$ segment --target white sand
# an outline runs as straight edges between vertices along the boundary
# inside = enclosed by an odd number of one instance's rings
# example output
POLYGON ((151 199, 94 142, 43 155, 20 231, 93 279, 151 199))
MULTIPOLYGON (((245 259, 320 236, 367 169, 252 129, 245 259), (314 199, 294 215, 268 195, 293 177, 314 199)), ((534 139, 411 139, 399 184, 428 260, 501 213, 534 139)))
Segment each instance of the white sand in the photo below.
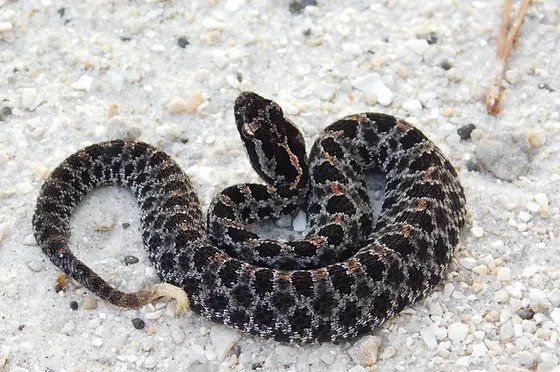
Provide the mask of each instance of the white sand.
MULTIPOLYGON (((380 111, 408 118, 433 139, 459 168, 472 217, 446 281, 421 302, 399 314, 373 333, 379 340, 378 370, 504 370, 536 368, 542 372, 560 364, 560 250, 559 237, 560 123, 560 59, 558 51, 560 9, 556 1, 533 1, 508 68, 503 112, 496 118, 487 115, 481 97, 489 83, 500 16, 500 1, 406 1, 390 0, 376 6, 365 0, 320 2, 299 15, 288 12, 288 1, 120 1, 108 3, 0 0, 0 108, 8 105, 0 123, 0 364, 8 371, 187 370, 191 371, 240 370, 364 370, 347 352, 355 342, 358 349, 371 338, 340 345, 288 346, 234 332, 189 312, 180 318, 172 317, 173 304, 162 303, 129 312, 99 301, 96 310, 70 310, 70 302, 96 297, 72 284, 65 293, 54 293, 57 270, 41 253, 32 236, 31 219, 37 193, 44 178, 62 159, 84 145, 110 138, 130 136, 158 145, 173 156, 189 173, 204 203, 226 185, 255 180, 233 125, 232 104, 239 91, 250 89, 277 100, 293 120, 300 125, 310 143, 323 126, 350 112, 380 111), (519 170, 519 161, 501 162, 500 170, 527 172, 512 182, 499 181, 491 172, 466 170, 474 164, 476 143, 484 143, 484 135, 500 140, 507 130, 522 142, 510 151, 528 159, 528 168, 519 170), (167 104, 176 97, 195 103, 200 92, 203 102, 194 113, 169 114, 167 104), (478 127, 471 140, 460 141, 455 130, 472 122, 478 127), (130 320, 138 316, 147 323, 143 330, 134 329, 130 320), (370 85, 375 72, 388 90, 370 85), (176 40, 184 35, 190 43, 181 49, 176 40), (119 115, 108 118, 111 106, 117 104, 119 115), (379 97, 362 92, 377 88, 379 97), (438 41, 428 45, 431 31, 438 41), (451 63, 452 69, 443 70, 442 62, 451 63)), ((71 243, 76 254, 111 282, 126 291, 140 288, 157 280, 143 252, 139 230, 139 213, 132 197, 124 191, 108 188, 94 192, 76 212, 71 243), (141 261, 125 267, 123 256, 133 254, 141 261)))

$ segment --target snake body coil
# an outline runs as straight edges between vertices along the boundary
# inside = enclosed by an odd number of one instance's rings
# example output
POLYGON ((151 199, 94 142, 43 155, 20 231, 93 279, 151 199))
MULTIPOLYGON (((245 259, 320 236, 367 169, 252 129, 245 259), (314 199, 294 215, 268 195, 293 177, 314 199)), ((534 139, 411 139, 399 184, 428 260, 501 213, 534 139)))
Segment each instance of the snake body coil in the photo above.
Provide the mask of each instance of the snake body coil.
POLYGON ((370 331, 392 315, 422 297, 442 279, 465 221, 465 198, 454 169, 438 148, 417 129, 405 122, 388 115, 369 113, 348 116, 328 126, 316 141, 307 160, 302 136, 274 102, 248 92, 241 94, 235 105, 236 121, 253 166, 269 185, 242 184, 226 188, 211 204, 207 231, 197 196, 187 176, 167 154, 145 143, 125 140, 115 140, 91 145, 70 156, 53 171, 40 190, 33 222, 36 239, 44 252, 56 266, 100 297, 120 306, 136 307, 148 302, 139 293, 124 293, 112 287, 73 255, 68 247, 69 219, 74 208, 88 191, 102 184, 116 184, 128 188, 136 198, 141 210, 142 237, 149 257, 162 281, 183 288, 188 295, 191 309, 210 319, 250 333, 284 342, 341 341, 370 331), (261 238, 245 229, 245 225, 260 219, 282 216, 299 208, 307 210, 311 230, 303 240, 294 242, 276 242, 261 238), (371 206, 365 187, 366 174, 375 170, 384 175, 386 181, 383 205, 376 223, 372 222, 371 206))

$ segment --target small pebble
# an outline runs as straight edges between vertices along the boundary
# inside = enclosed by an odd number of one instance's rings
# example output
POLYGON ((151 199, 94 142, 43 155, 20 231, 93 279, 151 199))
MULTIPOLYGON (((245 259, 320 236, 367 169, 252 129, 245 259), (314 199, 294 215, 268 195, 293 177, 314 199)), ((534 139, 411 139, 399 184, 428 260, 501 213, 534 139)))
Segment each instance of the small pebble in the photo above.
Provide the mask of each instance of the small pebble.
POLYGON ((237 343, 241 337, 240 333, 233 329, 231 329, 221 325, 214 325, 210 330, 210 339, 212 343, 216 357, 220 362, 223 361, 232 349, 237 343))
POLYGON ((547 195, 543 193, 538 193, 533 196, 536 202, 540 207, 544 208, 548 207, 549 203, 547 195))
POLYGON ((90 91, 93 82, 93 78, 87 75, 82 75, 77 81, 71 84, 71 87, 76 90, 89 91, 90 91))
POLYGON ((77 310, 79 306, 78 305, 77 301, 71 301, 70 304, 70 308, 73 310, 77 310))
POLYGON ((542 301, 546 299, 546 293, 540 289, 536 288, 530 288, 529 291, 529 298, 533 301, 537 303, 542 301))
POLYGON ((435 32, 430 32, 430 34, 428 38, 426 40, 429 45, 432 45, 437 43, 438 39, 437 34, 436 36, 435 32))
POLYGON ((478 262, 477 260, 471 257, 466 257, 464 258, 460 258, 459 260, 459 264, 463 267, 470 270, 476 266, 477 266, 478 262))
POLYGON ((404 45, 406 46, 416 53, 416 54, 421 55, 428 49, 429 45, 427 41, 423 39, 412 39, 404 41, 404 45))
POLYGON ((128 68, 124 70, 124 76, 128 82, 135 83, 135 82, 139 82, 142 78, 142 77, 138 71, 134 69, 130 68, 128 68))
POLYGON ((402 103, 401 107, 405 110, 409 112, 412 112, 417 111, 422 109, 422 105, 420 101, 416 99, 410 99, 402 103))
POLYGON ((301 232, 305 231, 307 223, 306 216, 306 215, 303 211, 299 211, 292 223, 293 225, 293 230, 297 232, 301 232))
POLYGON ((356 342, 353 346, 348 349, 348 353, 351 358, 358 364, 364 367, 369 367, 374 365, 377 361, 377 356, 378 352, 381 342, 381 338, 376 336, 364 336, 356 342))
POLYGON ((512 279, 512 272, 510 268, 506 267, 500 267, 497 272, 497 280, 500 281, 511 281, 512 279))
POLYGON ((0 116, 3 117, 9 116, 12 115, 12 111, 11 107, 7 106, 4 106, 0 111, 0 116))
POLYGON ((135 264, 139 262, 139 259, 136 257, 131 255, 128 255, 124 256, 124 262, 126 266, 130 265, 135 264))
POLYGON ((93 297, 89 296, 85 298, 81 306, 81 309, 84 310, 91 310, 96 309, 98 304, 96 299, 93 297))
POLYGON ((505 289, 501 289, 497 291, 496 291, 493 298, 495 302, 501 303, 505 302, 509 298, 509 294, 505 289))
POLYGON ((535 361, 535 356, 531 353, 527 351, 521 351, 515 354, 516 358, 521 365, 528 368, 528 367, 532 367, 535 361))
POLYGON ((145 315, 146 319, 151 320, 156 320, 160 318, 162 314, 162 312, 161 310, 157 310, 155 311, 146 313, 145 315))
POLYGON ((197 109, 203 102, 203 97, 201 92, 194 92, 186 99, 176 97, 169 101, 167 105, 167 111, 172 114, 183 113, 183 112, 190 113, 194 113, 197 109))
POLYGON ((470 357, 468 356, 463 356, 465 357, 461 357, 456 360, 455 363, 460 366, 467 367, 469 366, 470 362, 470 357))
POLYGON ((554 307, 555 306, 560 307, 560 289, 556 288, 555 288, 550 291, 547 297, 548 299, 554 307))
POLYGON ((471 123, 470 124, 464 125, 457 129, 457 133, 462 140, 466 140, 470 139, 472 131, 476 128, 475 124, 471 123))
POLYGON ((93 346, 97 347, 101 347, 103 344, 103 340, 101 338, 95 337, 97 338, 93 338, 91 342, 93 346))
POLYGON ((126 222, 125 222, 121 224, 121 227, 124 229, 126 229, 130 227, 130 223, 126 222))
POLYGON ((488 352, 488 349, 484 342, 481 342, 473 345, 472 354, 474 356, 480 358, 486 357, 488 352))
POLYGON ((519 220, 526 223, 527 222, 532 219, 532 215, 529 213, 525 211, 520 211, 518 214, 518 220, 519 220))
POLYGON ((534 310, 530 308, 523 308, 517 311, 517 315, 521 318, 525 320, 528 320, 533 319, 533 318, 535 314, 534 310))
POLYGON ((375 95, 379 103, 384 106, 388 106, 393 102, 394 98, 394 93, 385 85, 381 79, 381 76, 377 73, 371 73, 358 78, 352 81, 352 85, 359 90, 369 95, 375 95))
POLYGON ((115 116, 119 115, 119 109, 117 104, 111 104, 108 111, 108 117, 109 119, 115 116))
POLYGON ((474 272, 481 275, 488 275, 490 271, 487 265, 477 265, 471 270, 474 272))
POLYGON ((10 22, 0 22, 0 32, 4 32, 11 31, 13 27, 12 23, 10 22))
POLYGON ((465 324, 460 322, 456 322, 450 324, 447 329, 448 329, 448 338, 453 341, 463 341, 466 337, 468 333, 469 329, 468 325, 465 324))
POLYGON ((440 67, 446 71, 451 69, 453 66, 449 61, 445 60, 440 63, 440 67))
MULTIPOLYGON (((442 333, 439 327, 433 322, 431 325, 420 330, 420 334, 423 340, 427 346, 430 350, 436 349, 438 345, 438 337, 441 337, 442 333)), ((442 331, 445 332, 445 330, 442 331)))
POLYGON ((155 357, 151 355, 147 357, 146 358, 144 361, 143 366, 148 369, 152 369, 156 367, 157 363, 157 361, 155 357))
POLYGON ((42 271, 44 267, 43 266, 42 262, 41 262, 37 260, 33 260, 28 263, 28 267, 34 272, 38 272, 42 271))
POLYGON ((154 52, 161 53, 165 51, 165 46, 161 44, 154 44, 150 46, 150 50, 154 52))
POLYGON ((140 330, 144 328, 145 327, 145 323, 142 319, 138 318, 133 318, 131 321, 133 325, 135 328, 140 330))
POLYGON ((482 227, 476 226, 472 226, 470 230, 471 233, 474 237, 479 238, 483 236, 484 234, 484 230, 482 227))
POLYGON ((146 329, 146 333, 151 336, 155 334, 156 334, 157 330, 154 325, 149 325, 146 329))
POLYGON ((316 6, 318 1, 314 0, 291 0, 289 4, 289 11, 292 13, 302 13, 307 6, 316 6))

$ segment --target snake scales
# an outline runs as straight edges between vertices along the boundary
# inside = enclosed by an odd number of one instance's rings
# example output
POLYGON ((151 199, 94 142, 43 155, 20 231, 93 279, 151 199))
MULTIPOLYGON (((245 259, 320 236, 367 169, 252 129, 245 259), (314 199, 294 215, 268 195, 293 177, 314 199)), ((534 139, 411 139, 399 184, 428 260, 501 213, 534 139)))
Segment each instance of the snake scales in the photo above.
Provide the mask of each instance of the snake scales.
POLYGON ((192 310, 210 319, 253 334, 285 342, 341 341, 370 331, 391 316, 422 297, 442 279, 465 221, 465 198, 455 170, 438 148, 417 129, 402 120, 380 113, 365 113, 348 116, 326 127, 314 144, 308 160, 302 136, 276 103, 246 91, 235 102, 235 120, 253 167, 269 185, 244 184, 232 186, 221 192, 211 203, 207 231, 198 199, 189 179, 167 154, 149 144, 125 140, 115 140, 91 145, 70 156, 52 172, 40 190, 33 220, 35 236, 43 251, 56 266, 100 297, 120 306, 137 307, 163 295, 171 295, 181 300, 181 295, 169 290, 170 285, 159 285, 134 293, 124 293, 112 287, 72 254, 68 246, 69 220, 74 208, 89 190, 103 184, 123 185, 133 193, 141 209, 142 236, 148 255, 162 281, 185 289, 192 310), (311 228, 305 239, 293 242, 276 242, 261 238, 246 229, 247 224, 266 218, 274 218, 299 209, 307 210, 311 228), (366 190, 366 175, 372 171, 380 172, 386 178, 384 200, 376 223, 372 221, 371 205, 366 190))

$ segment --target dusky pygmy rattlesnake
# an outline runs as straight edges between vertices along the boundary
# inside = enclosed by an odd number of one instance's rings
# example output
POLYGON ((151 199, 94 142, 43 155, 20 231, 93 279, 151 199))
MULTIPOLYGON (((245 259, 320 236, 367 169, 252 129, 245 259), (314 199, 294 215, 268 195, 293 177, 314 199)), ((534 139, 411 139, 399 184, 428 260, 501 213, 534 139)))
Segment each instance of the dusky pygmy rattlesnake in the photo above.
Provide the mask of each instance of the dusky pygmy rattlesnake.
POLYGON ((134 293, 124 293, 112 287, 73 255, 68 247, 69 219, 74 208, 89 190, 103 184, 126 186, 136 198, 141 210, 142 235, 148 255, 162 281, 185 289, 192 311, 210 319, 253 334, 286 342, 340 341, 368 332, 392 315, 422 297, 442 279, 465 221, 465 198, 455 170, 438 148, 417 129, 402 120, 380 113, 365 113, 348 116, 328 126, 315 142, 307 162, 302 135, 284 115, 278 104, 246 91, 235 102, 235 119, 252 164, 269 186, 250 184, 231 186, 218 195, 211 204, 209 220, 210 233, 206 228, 198 199, 190 180, 167 154, 149 144, 127 140, 115 140, 91 145, 70 156, 52 172, 40 190, 33 222, 36 239, 44 252, 56 266, 100 297, 120 306, 137 307, 163 295, 182 296, 161 285, 134 293), (310 233, 298 242, 276 242, 263 239, 245 229, 245 224, 291 212, 299 208, 306 209, 310 220, 310 233), (372 169, 380 172, 386 179, 384 201, 376 223, 372 223, 371 207, 365 185, 365 177, 372 169))

